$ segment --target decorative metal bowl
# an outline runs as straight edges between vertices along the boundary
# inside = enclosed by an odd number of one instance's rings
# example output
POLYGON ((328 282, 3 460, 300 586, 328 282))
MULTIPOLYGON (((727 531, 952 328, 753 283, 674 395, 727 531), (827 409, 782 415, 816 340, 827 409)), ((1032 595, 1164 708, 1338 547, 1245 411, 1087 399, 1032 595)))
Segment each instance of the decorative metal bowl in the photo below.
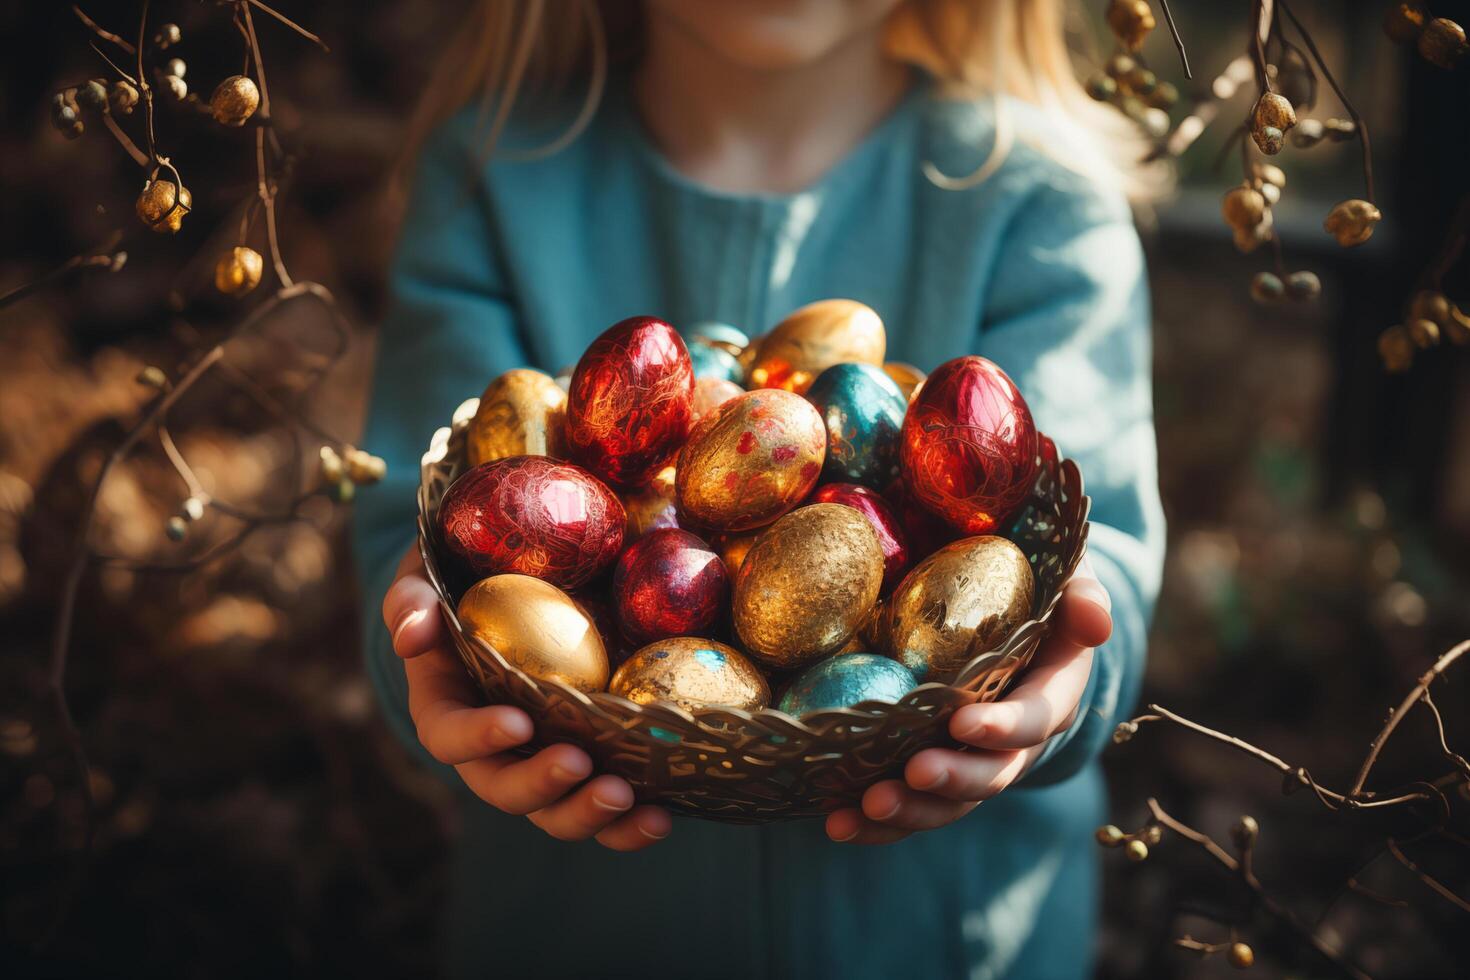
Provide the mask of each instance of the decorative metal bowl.
POLYGON ((434 517, 445 490, 465 468, 465 430, 479 402, 473 398, 458 407, 451 427, 437 430, 422 461, 419 500, 419 548, 450 633, 469 673, 479 682, 489 702, 518 706, 534 719, 536 735, 527 752, 560 741, 579 745, 592 756, 598 769, 628 780, 640 801, 660 804, 683 814, 727 822, 758 823, 817 816, 858 802, 866 787, 898 775, 911 755, 928 746, 955 744, 946 731, 949 714, 965 703, 996 700, 1029 661, 1048 628, 1061 592, 1084 552, 1090 505, 1076 464, 1068 459, 1044 470, 1008 534, 1027 554, 1037 578, 1033 618, 1020 625, 1000 647, 974 658, 950 684, 925 683, 896 703, 865 702, 852 708, 819 712, 797 719, 771 708, 755 712, 714 707, 690 713, 668 704, 639 705, 605 691, 588 695, 557 682, 536 679, 507 663, 495 649, 463 632, 456 615, 456 599, 436 558, 434 517))

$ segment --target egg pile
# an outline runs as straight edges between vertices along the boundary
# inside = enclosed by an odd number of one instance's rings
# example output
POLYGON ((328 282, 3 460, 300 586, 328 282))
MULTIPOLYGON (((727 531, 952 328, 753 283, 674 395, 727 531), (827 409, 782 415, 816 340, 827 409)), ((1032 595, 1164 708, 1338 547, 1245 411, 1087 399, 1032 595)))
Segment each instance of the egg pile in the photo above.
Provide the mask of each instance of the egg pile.
POLYGON ((878 314, 859 302, 833 299, 802 307, 755 341, 725 323, 694 324, 685 337, 664 321, 643 315, 618 322, 596 339, 567 377, 515 368, 490 382, 466 433, 468 469, 447 489, 437 513, 437 553, 468 586, 457 606, 461 625, 523 672, 589 692, 606 690, 638 703, 666 702, 688 710, 712 706, 757 710, 773 705, 794 716, 872 701, 895 701, 921 683, 950 681, 971 659, 995 648, 1033 614, 1035 582, 1027 557, 1004 534, 1036 484, 1058 464, 1054 445, 1038 431, 1018 389, 997 365, 977 355, 951 359, 928 375, 905 363, 885 363, 886 335, 878 314))

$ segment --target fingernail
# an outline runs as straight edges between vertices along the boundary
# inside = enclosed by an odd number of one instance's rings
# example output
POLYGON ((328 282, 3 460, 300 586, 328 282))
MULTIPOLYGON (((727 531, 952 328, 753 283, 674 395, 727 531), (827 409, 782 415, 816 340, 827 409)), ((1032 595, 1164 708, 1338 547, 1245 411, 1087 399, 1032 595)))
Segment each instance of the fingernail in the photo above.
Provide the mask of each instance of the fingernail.
POLYGON ((928 783, 923 785, 914 785, 914 788, 920 791, 929 791, 940 788, 947 782, 949 775, 947 770, 941 769, 936 777, 928 783))
POLYGON ((832 838, 835 842, 842 843, 850 841, 854 839, 858 835, 859 829, 855 827, 849 832, 840 836, 832 836, 832 838))
POLYGON ((553 777, 560 781, 569 782, 578 781, 586 776, 586 772, 578 772, 566 766, 559 764, 554 764, 551 768, 551 773, 553 777))
POLYGON ((873 815, 873 819, 879 821, 885 821, 892 818, 899 811, 901 804, 901 800, 895 800, 890 808, 883 812, 873 815))
POLYGON ((989 727, 982 717, 978 719, 973 719, 969 713, 965 717, 970 719, 956 729, 951 733, 958 739, 964 741, 978 741, 986 735, 989 727))
POLYGON ((422 621, 426 616, 428 611, 421 608, 411 610, 401 616, 393 631, 392 638, 393 648, 397 650, 401 636, 405 629, 422 621))
POLYGON ((670 830, 665 830, 661 832, 657 832, 640 823, 638 829, 642 835, 651 840, 661 840, 669 836, 670 830))
POLYGON ((592 798, 594 805, 601 809, 612 812, 620 812, 629 809, 630 804, 625 804, 621 802, 608 800, 595 795, 592 798))

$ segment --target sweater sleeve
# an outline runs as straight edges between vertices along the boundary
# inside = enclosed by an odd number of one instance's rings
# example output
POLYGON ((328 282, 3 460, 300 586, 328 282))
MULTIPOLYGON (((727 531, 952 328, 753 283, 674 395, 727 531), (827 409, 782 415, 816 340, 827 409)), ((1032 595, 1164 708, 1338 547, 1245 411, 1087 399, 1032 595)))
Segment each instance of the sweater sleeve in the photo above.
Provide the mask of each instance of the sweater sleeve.
POLYGON ((470 138, 452 121, 435 134, 421 155, 389 277, 390 307, 379 333, 364 445, 384 458, 389 466, 385 481, 360 493, 355 511, 353 549, 363 602, 362 624, 367 670, 395 733, 420 759, 430 759, 419 745, 408 711, 406 676, 381 619, 380 605, 402 555, 415 541, 420 459, 435 429, 448 424, 455 408, 465 399, 479 393, 495 374, 526 362, 525 345, 496 251, 482 173, 470 138))
POLYGON ((1071 179, 1042 185, 1016 212, 993 278, 980 340, 981 352, 1007 368, 1027 399, 1039 428, 1054 439, 1061 454, 1077 461, 1093 505, 1087 558, 1112 599, 1113 635, 1098 649, 1075 722, 1049 742, 1024 783, 1045 786, 1071 777, 1097 754, 1138 696, 1152 614, 1160 585, 1164 551, 1164 518, 1158 494, 1156 448, 1152 414, 1150 316, 1141 247, 1126 204, 1071 179))

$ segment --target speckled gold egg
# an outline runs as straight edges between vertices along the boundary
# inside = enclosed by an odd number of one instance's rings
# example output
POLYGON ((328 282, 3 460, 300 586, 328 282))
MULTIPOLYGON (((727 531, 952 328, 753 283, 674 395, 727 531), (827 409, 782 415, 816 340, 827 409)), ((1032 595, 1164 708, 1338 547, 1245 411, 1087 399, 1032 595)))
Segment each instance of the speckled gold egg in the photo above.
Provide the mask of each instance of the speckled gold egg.
POLYGON ((886 617, 888 653, 909 668, 922 683, 951 680, 968 661, 999 646, 1031 614, 1034 592, 1034 575, 1025 555, 1013 542, 995 535, 965 538, 942 547, 912 569, 890 596, 886 617))
POLYGON ((646 487, 621 494, 627 520, 623 546, 628 545, 650 531, 660 528, 675 528, 679 527, 676 511, 675 486, 675 468, 670 466, 660 471, 646 487))
POLYGON ((502 574, 483 579, 467 591, 458 606, 458 616, 466 632, 485 641, 512 665, 538 679, 557 681, 587 693, 604 689, 609 679, 609 662, 603 641, 590 615, 569 596, 555 586, 534 577, 517 574, 502 574))
POLYGON ((807 400, 784 390, 751 391, 725 402, 699 421, 682 450, 677 463, 676 486, 680 524, 715 531, 743 531, 767 525, 803 501, 818 481, 825 456, 827 435, 821 416, 807 400))
POLYGON ((608 691, 640 704, 667 702, 689 711, 712 706, 732 707, 753 711, 766 707, 772 694, 763 675, 748 658, 732 647, 712 640, 694 637, 674 637, 644 646, 628 658, 613 675, 608 691))
POLYGON ((888 362, 883 365, 883 370, 897 385, 906 400, 911 400, 916 389, 922 384, 926 377, 926 373, 913 365, 903 362, 888 362))
POLYGON ((739 570, 751 548, 761 533, 757 531, 726 533, 713 536, 710 542, 720 556, 732 581, 739 570))
POLYGON ((506 372, 492 381, 481 397, 478 408, 467 430, 467 453, 470 466, 512 456, 541 455, 562 459, 567 457, 563 431, 568 396, 552 377, 537 370, 518 368, 506 372))
POLYGON ((732 611, 735 628, 745 649, 763 664, 782 669, 801 667, 842 648, 857 631, 878 598, 883 576, 883 553, 871 524, 859 511, 841 504, 815 504, 795 509, 763 532, 748 553, 735 579, 732 611))
POLYGON ((819 373, 835 364, 853 362, 883 366, 886 349, 886 334, 881 320, 875 311, 860 302, 842 299, 832 299, 809 304, 792 313, 763 338, 747 374, 747 386, 751 388, 778 388, 803 394, 819 373))

